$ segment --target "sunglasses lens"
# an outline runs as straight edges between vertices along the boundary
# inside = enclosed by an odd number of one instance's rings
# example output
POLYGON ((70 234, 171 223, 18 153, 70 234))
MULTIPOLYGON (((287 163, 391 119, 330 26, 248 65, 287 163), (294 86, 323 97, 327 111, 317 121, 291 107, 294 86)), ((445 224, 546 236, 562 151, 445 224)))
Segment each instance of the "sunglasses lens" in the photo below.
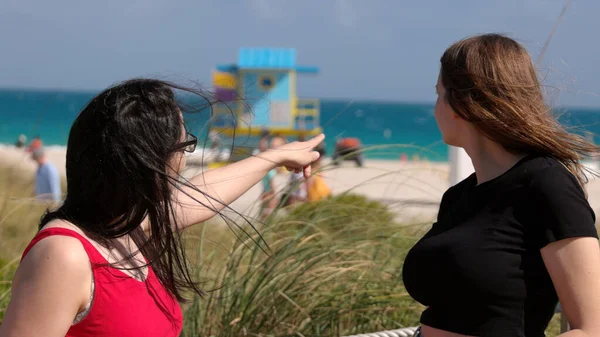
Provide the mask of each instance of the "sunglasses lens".
POLYGON ((196 147, 197 138, 193 135, 189 133, 188 132, 186 139, 187 142, 191 142, 190 143, 186 148, 185 150, 188 152, 194 152, 194 151, 196 147))

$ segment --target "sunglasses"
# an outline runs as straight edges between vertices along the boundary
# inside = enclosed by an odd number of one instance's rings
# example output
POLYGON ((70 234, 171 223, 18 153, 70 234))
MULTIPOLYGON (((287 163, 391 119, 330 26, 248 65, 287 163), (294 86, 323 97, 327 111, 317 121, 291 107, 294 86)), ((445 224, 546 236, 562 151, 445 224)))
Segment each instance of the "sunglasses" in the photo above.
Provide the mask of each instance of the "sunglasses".
POLYGON ((183 149, 183 151, 187 152, 192 153, 195 151, 197 144, 197 137, 187 131, 185 141, 180 144, 176 147, 180 150, 183 149))

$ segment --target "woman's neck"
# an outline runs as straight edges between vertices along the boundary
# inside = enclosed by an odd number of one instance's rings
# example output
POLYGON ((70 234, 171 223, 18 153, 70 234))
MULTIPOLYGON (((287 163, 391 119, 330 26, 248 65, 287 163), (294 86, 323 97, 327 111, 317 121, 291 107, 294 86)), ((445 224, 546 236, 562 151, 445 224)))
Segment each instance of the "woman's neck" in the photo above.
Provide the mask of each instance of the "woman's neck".
POLYGON ((519 161, 527 155, 524 153, 517 154, 509 152, 499 144, 488 139, 482 136, 481 135, 477 141, 471 142, 470 146, 465 146, 465 150, 471 158, 477 179, 477 185, 493 179, 505 173, 519 161))

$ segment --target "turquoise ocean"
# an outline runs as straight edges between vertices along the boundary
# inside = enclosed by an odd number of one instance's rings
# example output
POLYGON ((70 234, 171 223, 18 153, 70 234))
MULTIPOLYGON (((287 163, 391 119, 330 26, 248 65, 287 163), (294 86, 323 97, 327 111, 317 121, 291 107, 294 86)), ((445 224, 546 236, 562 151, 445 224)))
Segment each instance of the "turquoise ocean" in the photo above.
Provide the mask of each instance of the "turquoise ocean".
MULTIPOLYGON (((447 147, 443 143, 433 115, 433 103, 372 102, 366 101, 322 99, 321 104, 321 123, 327 136, 326 149, 331 154, 336 137, 358 137, 368 148, 366 158, 398 160, 403 152, 411 159, 416 153, 420 158, 432 161, 447 161, 447 147)), ((95 94, 95 92, 81 92, 15 89, 0 89, 0 144, 14 144, 20 134, 25 134, 29 141, 38 134, 46 146, 66 146, 68 135, 71 125, 78 113, 95 94)), ((575 132, 600 135, 600 108, 567 108, 559 109, 561 123, 573 128, 575 132)), ((200 113, 188 127, 192 133, 197 133, 201 137, 205 137, 204 126, 209 113, 200 113)))

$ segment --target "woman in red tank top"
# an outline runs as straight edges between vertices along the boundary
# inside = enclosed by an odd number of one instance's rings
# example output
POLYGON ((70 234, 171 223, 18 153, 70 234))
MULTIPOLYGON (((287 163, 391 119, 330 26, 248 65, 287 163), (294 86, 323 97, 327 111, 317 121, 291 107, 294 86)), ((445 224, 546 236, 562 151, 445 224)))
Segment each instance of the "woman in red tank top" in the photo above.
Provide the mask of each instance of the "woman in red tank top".
MULTIPOLYGON (((66 157, 67 196, 60 208, 44 215, 38 232, 24 252, 20 265, 13 280, 12 296, 0 329, 0 337, 18 336, 73 337, 95 336, 170 337, 179 336, 182 326, 182 315, 179 303, 184 301, 183 293, 187 290, 202 294, 190 274, 179 234, 180 230, 209 219, 257 183, 271 170, 279 166, 310 176, 310 163, 320 156, 313 148, 324 140, 323 134, 305 142, 290 143, 218 169, 211 170, 187 180, 179 176, 185 165, 185 152, 194 152, 197 142, 196 137, 186 131, 183 117, 189 105, 178 104, 175 91, 201 95, 203 93, 158 80, 134 79, 107 89, 91 100, 76 119, 70 131, 66 157)), ((206 96, 202 96, 203 103, 207 102, 206 96)))

